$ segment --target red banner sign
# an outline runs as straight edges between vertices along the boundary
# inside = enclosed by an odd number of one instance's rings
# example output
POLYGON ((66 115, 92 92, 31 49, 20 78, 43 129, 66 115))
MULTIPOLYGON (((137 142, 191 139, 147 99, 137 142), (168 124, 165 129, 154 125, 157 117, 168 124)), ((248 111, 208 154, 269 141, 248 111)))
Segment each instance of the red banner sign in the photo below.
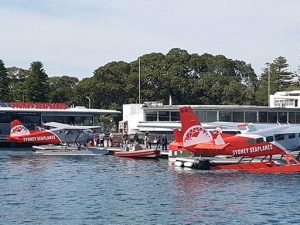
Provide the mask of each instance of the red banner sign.
POLYGON ((14 108, 27 108, 44 109, 65 109, 69 108, 67 104, 65 103, 55 103, 37 102, 11 102, 11 107, 14 108))

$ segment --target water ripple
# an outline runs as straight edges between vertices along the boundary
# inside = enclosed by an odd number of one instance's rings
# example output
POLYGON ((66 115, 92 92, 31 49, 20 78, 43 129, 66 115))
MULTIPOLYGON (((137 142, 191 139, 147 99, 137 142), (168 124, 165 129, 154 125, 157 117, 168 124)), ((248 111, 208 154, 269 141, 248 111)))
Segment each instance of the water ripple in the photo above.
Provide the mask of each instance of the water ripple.
POLYGON ((33 156, 28 152, 2 152, 0 154, 0 224, 123 224, 143 224, 147 225, 162 224, 299 224, 300 213, 298 211, 298 205, 300 198, 297 191, 300 183, 300 174, 257 174, 222 171, 199 171, 176 168, 165 160, 137 160, 118 158, 112 156, 94 157, 47 157, 33 156))

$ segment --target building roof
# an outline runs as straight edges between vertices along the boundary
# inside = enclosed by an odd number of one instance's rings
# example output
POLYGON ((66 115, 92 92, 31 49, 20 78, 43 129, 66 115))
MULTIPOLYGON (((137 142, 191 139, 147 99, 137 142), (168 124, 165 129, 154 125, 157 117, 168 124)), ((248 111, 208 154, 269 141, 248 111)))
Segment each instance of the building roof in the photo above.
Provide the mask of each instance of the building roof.
POLYGON ((180 107, 186 106, 190 106, 195 110, 243 110, 248 110, 267 111, 295 111, 295 109, 289 108, 291 109, 285 108, 271 108, 267 106, 244 105, 243 105, 143 105, 142 108, 147 111, 156 110, 162 110, 162 111, 166 110, 170 111, 171 110, 178 111, 180 107))
POLYGON ((32 112, 51 113, 80 113, 99 114, 119 114, 122 112, 114 110, 98 109, 88 109, 84 107, 76 107, 64 109, 45 109, 27 108, 20 108, 4 107, 0 107, 0 112, 32 112))

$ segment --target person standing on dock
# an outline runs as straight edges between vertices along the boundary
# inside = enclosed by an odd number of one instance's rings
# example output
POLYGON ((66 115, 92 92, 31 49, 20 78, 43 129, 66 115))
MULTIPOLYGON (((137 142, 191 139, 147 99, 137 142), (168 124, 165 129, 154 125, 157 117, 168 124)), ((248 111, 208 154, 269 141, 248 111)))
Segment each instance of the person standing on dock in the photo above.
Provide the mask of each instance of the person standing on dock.
POLYGON ((110 146, 108 147, 113 147, 113 139, 114 137, 112 132, 110 132, 109 139, 109 144, 110 146))
POLYGON ((150 150, 151 148, 151 137, 149 133, 148 132, 147 138, 148 136, 147 143, 150 150))
POLYGON ((105 135, 102 131, 99 136, 100 144, 101 147, 104 147, 104 139, 105 135))
POLYGON ((167 145, 168 143, 167 138, 165 134, 163 134, 162 139, 162 151, 167 151, 167 145))
POLYGON ((137 133, 135 133, 133 140, 134 141, 134 145, 138 144, 139 142, 139 137, 137 133))
POLYGON ((154 142, 156 142, 156 150, 159 150, 160 149, 161 141, 160 135, 157 135, 154 142))
POLYGON ((149 148, 148 141, 148 132, 146 132, 144 139, 144 143, 145 149, 148 149, 149 148))
POLYGON ((125 151, 128 151, 129 150, 128 145, 128 135, 126 131, 125 134, 123 136, 123 147, 125 151))

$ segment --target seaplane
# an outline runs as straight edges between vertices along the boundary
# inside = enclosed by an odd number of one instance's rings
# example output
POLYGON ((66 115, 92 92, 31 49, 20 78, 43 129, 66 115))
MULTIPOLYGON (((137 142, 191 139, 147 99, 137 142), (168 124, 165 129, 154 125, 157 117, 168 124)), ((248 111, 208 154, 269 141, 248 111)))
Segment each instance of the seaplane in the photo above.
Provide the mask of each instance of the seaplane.
POLYGON ((299 151, 300 141, 300 125, 294 125, 271 126, 267 128, 255 129, 251 129, 246 132, 238 134, 230 134, 222 133, 221 128, 211 131, 204 129, 198 119, 195 115, 191 107, 180 107, 180 115, 182 130, 174 129, 175 140, 169 146, 169 150, 174 151, 189 151, 199 158, 193 161, 190 159, 179 161, 180 166, 184 166, 185 161, 191 167, 208 170, 239 170, 258 173, 287 173, 300 172, 299 153, 297 157, 291 154, 294 151, 299 151))
POLYGON ((107 150, 101 148, 85 147, 86 143, 92 139, 94 135, 93 130, 94 129, 100 128, 100 126, 74 126, 72 125, 54 122, 44 123, 43 126, 35 130, 30 130, 25 127, 19 120, 14 120, 11 124, 11 130, 10 134, 6 137, 8 141, 18 143, 40 144, 37 146, 33 146, 34 152, 38 154, 49 155, 68 155, 70 152, 73 155, 81 155, 106 154, 107 150))

